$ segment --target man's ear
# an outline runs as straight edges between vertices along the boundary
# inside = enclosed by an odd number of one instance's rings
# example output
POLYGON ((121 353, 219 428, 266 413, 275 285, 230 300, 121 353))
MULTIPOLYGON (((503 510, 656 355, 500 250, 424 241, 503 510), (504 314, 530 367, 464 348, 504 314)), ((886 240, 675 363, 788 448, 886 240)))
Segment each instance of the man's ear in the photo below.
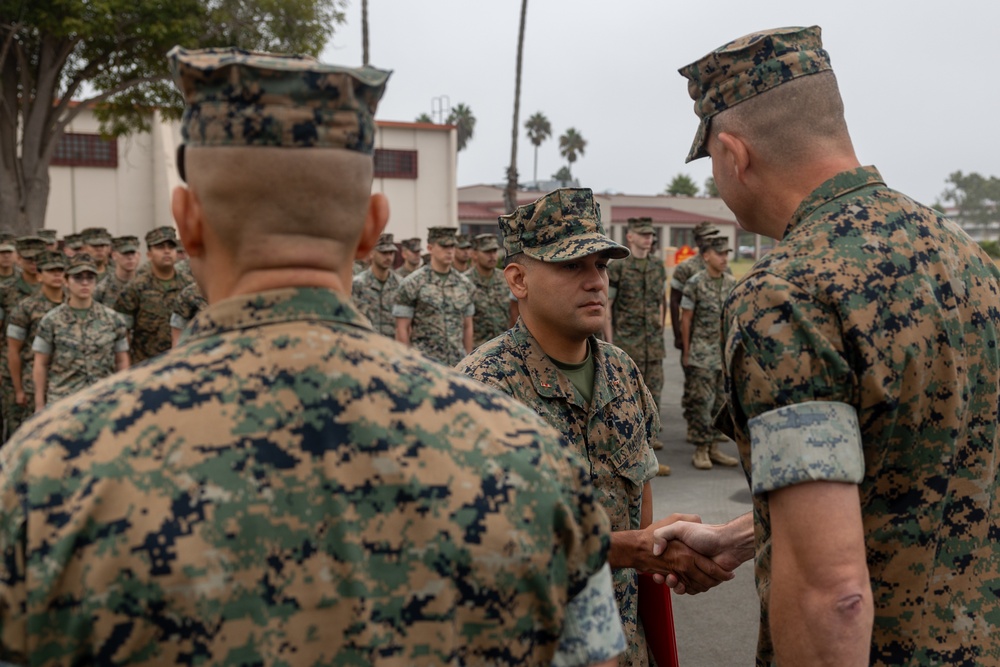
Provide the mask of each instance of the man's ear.
POLYGON ((379 236, 383 233, 389 218, 389 206, 387 198, 381 193, 373 193, 370 198, 363 229, 355 254, 355 258, 363 258, 369 255, 377 243, 379 236))
POLYGON ((506 280, 511 291, 518 300, 523 299, 527 297, 528 290, 526 280, 526 270, 521 264, 513 263, 506 266, 503 271, 506 280))
POLYGON ((720 132, 716 137, 724 149, 723 155, 719 156, 722 160, 725 169, 729 169, 736 180, 741 183, 746 183, 746 172, 751 167, 749 147, 741 137, 727 132, 720 132))
POLYGON ((204 253, 204 223, 202 206, 195 192, 190 187, 178 185, 173 189, 171 200, 171 209, 177 228, 179 237, 187 253, 193 257, 202 257, 204 253))

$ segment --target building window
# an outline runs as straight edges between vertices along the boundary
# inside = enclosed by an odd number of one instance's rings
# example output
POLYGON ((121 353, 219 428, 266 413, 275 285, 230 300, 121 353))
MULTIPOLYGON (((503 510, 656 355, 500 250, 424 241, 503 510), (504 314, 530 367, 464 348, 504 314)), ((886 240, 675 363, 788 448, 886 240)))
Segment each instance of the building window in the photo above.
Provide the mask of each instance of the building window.
POLYGON ((118 164, 117 140, 113 138, 107 140, 96 134, 64 133, 60 139, 55 151, 51 164, 55 166, 88 167, 97 167, 116 168, 118 164))
POLYGON ((374 155, 374 177, 382 178, 416 179, 418 174, 417 165, 417 151, 376 149, 374 155))

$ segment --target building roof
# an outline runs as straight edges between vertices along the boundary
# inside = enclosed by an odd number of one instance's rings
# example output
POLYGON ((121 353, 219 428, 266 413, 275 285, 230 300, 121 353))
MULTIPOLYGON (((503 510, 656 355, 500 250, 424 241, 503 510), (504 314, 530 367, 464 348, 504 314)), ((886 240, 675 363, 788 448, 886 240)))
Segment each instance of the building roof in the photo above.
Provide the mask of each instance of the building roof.
POLYGON ((419 122, 393 121, 376 119, 375 123, 377 127, 431 130, 448 131, 457 127, 451 124, 442 124, 419 122))
POLYGON ((718 225, 734 225, 734 221, 665 207, 644 207, 613 205, 611 209, 611 223, 626 223, 629 218, 651 218, 654 223, 665 224, 695 224, 705 221, 718 225))
MULTIPOLYGON (((505 207, 502 201, 494 202, 466 202, 458 201, 458 216, 459 220, 490 220, 496 222, 497 218, 506 213, 505 207)), ((536 199, 522 199, 517 201, 518 206, 531 203, 536 199)))

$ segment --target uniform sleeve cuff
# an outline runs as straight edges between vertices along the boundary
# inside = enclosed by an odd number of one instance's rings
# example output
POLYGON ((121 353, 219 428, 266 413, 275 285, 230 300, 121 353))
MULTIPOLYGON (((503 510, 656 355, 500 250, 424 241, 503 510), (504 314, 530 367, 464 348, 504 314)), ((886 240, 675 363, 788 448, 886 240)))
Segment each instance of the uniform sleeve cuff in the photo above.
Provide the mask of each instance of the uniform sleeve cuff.
POLYGON ((34 352, 49 355, 52 351, 52 346, 48 341, 40 337, 36 336, 32 344, 32 351, 34 352))
POLYGON ((392 309, 392 315, 395 317, 408 318, 412 319, 414 315, 415 309, 411 307, 399 305, 394 305, 392 309))
POLYGON ((751 484, 754 495, 810 481, 826 481, 860 483, 864 475, 864 460, 857 412, 852 406, 839 402, 808 402, 777 408, 749 420, 751 447, 751 484))
POLYGON ((625 651, 625 640, 618 605, 615 598, 609 565, 605 563, 603 567, 591 577, 583 591, 569 601, 566 609, 565 620, 559 646, 552 662, 553 667, 579 667, 607 661, 625 651))
POLYGON ((10 324, 7 330, 7 337, 10 338, 23 341, 26 337, 26 330, 21 327, 16 325, 10 324))

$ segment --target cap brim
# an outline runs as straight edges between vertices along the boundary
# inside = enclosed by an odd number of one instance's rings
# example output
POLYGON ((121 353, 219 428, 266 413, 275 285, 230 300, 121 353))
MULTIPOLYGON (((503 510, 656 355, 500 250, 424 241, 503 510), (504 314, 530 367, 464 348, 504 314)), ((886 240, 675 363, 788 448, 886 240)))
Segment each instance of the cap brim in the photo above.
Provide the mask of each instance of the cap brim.
POLYGON ((377 252, 395 252, 397 249, 395 245, 382 245, 374 247, 377 252))
POLYGON ((85 272, 97 273, 96 267, 86 264, 75 266, 66 270, 67 275, 74 275, 85 272))
POLYGON ((597 253, 608 252, 612 259, 624 259, 630 255, 629 249, 613 241, 602 234, 592 233, 579 235, 568 239, 560 240, 539 248, 523 248, 523 252, 528 256, 544 262, 563 262, 581 258, 597 253))
POLYGON ((708 156, 705 146, 708 134, 707 130, 709 121, 704 118, 700 120, 698 129, 690 150, 685 161, 685 163, 708 156))

